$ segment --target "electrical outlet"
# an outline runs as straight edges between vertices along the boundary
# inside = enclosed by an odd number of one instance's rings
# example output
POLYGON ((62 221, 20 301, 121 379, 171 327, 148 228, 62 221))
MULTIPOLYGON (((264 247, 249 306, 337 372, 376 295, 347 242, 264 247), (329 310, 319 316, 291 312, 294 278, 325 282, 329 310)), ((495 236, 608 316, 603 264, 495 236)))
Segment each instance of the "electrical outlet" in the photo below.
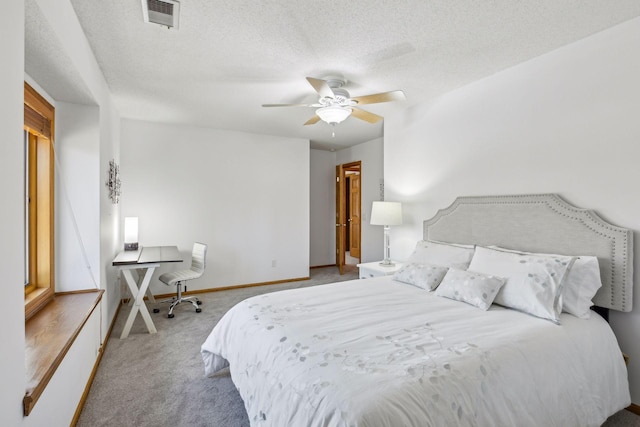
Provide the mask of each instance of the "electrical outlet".
POLYGON ((273 259, 271 264, 274 269, 277 265, 277 261, 274 259, 273 259))

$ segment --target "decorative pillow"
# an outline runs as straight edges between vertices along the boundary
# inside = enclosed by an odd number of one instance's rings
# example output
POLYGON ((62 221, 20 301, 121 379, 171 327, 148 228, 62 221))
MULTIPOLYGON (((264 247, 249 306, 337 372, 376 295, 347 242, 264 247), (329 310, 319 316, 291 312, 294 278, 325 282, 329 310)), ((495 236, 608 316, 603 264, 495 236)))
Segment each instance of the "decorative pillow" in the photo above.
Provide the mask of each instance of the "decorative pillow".
POLYGON ((505 284, 505 279, 499 277, 468 271, 453 269, 449 269, 439 286, 435 291, 435 295, 441 296, 470 304, 483 310, 488 310, 502 286, 505 284))
POLYGON ((460 269, 464 270, 468 267, 474 252, 474 247, 470 246, 466 247, 462 245, 457 245, 426 240, 417 241, 416 247, 414 251, 407 261, 408 262, 423 264, 435 265, 460 269))
POLYGON ((476 247, 474 256, 469 266, 469 270, 505 278, 506 282, 499 292, 494 301, 498 304, 558 323, 562 307, 562 289, 565 278, 576 257, 529 254, 525 254, 482 247, 476 247))
POLYGON ((394 273, 393 278, 395 280, 413 285, 429 291, 433 290, 440 284, 448 269, 447 267, 436 266, 414 263, 409 263, 402 266, 398 271, 394 273))
MULTIPOLYGON (((563 307, 562 311, 583 319, 589 319, 591 311, 590 309, 593 304, 592 300, 595 295, 602 285, 598 259, 594 256, 584 256, 582 255, 577 257, 574 263, 569 271, 565 280, 562 293, 563 307)), ((523 254, 531 254, 530 252, 516 251, 492 246, 491 248, 523 254)), ((539 255, 548 256, 553 254, 536 254, 539 255)))

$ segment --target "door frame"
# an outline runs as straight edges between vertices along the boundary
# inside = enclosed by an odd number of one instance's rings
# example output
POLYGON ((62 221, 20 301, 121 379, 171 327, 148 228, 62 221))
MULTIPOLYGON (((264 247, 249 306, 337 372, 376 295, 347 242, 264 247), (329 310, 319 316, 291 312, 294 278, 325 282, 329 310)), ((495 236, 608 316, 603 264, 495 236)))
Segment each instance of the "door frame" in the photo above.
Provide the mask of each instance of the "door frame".
MULTIPOLYGON (((339 274, 343 274, 346 261, 346 225, 347 219, 346 204, 345 171, 358 171, 360 174, 360 212, 362 212, 362 161, 355 161, 336 166, 336 188, 335 192, 336 200, 335 224, 336 232, 336 265, 339 270, 339 274)), ((362 227, 360 223, 359 247, 362 248, 361 243, 362 227)))

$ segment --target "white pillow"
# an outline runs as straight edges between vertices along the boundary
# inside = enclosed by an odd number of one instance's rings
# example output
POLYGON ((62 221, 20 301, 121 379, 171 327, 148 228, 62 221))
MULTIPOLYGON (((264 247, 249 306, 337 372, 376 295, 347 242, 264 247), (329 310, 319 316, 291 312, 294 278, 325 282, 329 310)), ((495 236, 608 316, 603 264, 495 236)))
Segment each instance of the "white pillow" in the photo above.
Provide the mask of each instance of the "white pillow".
POLYGON ((473 244, 465 244, 446 242, 437 240, 427 239, 428 242, 435 243, 463 248, 471 249, 475 249, 475 245, 473 244))
POLYGON ((563 293, 563 311, 583 319, 589 319, 591 311, 590 309, 593 304, 592 300, 595 295, 602 285, 598 260, 596 256, 581 256, 576 259, 573 265, 566 280, 563 293))
POLYGON ((560 316, 562 309, 562 291, 564 280, 576 257, 529 254, 524 254, 482 247, 476 247, 474 255, 468 270, 505 278, 506 282, 499 292, 494 301, 495 303, 527 313, 541 318, 548 319, 559 324, 560 316))
POLYGON ((470 304, 483 310, 488 310, 502 286, 505 284, 505 279, 499 277, 468 271, 453 269, 449 269, 444 278, 436 290, 435 295, 441 296, 470 304))
MULTIPOLYGON (((562 294, 563 302, 563 311, 583 319, 589 319, 591 311, 590 309, 593 304, 592 300, 595 295, 602 285, 598 259, 594 256, 586 256, 580 255, 576 259, 568 273, 564 283, 562 294)), ((490 248, 524 254, 531 254, 530 252, 518 251, 506 249, 494 246, 490 246, 490 248)), ((538 255, 549 256, 554 254, 536 254, 538 255)))
POLYGON ((440 283, 447 272, 448 268, 447 267, 435 266, 425 264, 409 263, 402 266, 399 270, 394 273, 393 278, 395 280, 413 285, 429 291, 435 289, 440 283))
POLYGON ((422 240, 417 242, 415 250, 406 261, 412 263, 435 265, 460 269, 464 270, 468 267, 474 252, 474 247, 437 242, 426 240, 422 240))

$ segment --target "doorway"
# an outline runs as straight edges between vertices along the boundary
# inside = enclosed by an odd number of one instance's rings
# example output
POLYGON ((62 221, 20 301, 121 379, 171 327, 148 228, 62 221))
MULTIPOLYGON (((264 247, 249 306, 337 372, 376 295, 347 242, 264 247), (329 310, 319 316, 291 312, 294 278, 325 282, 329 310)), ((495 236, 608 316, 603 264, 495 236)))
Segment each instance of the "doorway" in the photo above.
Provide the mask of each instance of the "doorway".
POLYGON ((336 264, 339 268, 340 274, 343 274, 345 268, 350 269, 355 269, 361 258, 361 195, 362 169, 361 160, 336 166, 336 264))

